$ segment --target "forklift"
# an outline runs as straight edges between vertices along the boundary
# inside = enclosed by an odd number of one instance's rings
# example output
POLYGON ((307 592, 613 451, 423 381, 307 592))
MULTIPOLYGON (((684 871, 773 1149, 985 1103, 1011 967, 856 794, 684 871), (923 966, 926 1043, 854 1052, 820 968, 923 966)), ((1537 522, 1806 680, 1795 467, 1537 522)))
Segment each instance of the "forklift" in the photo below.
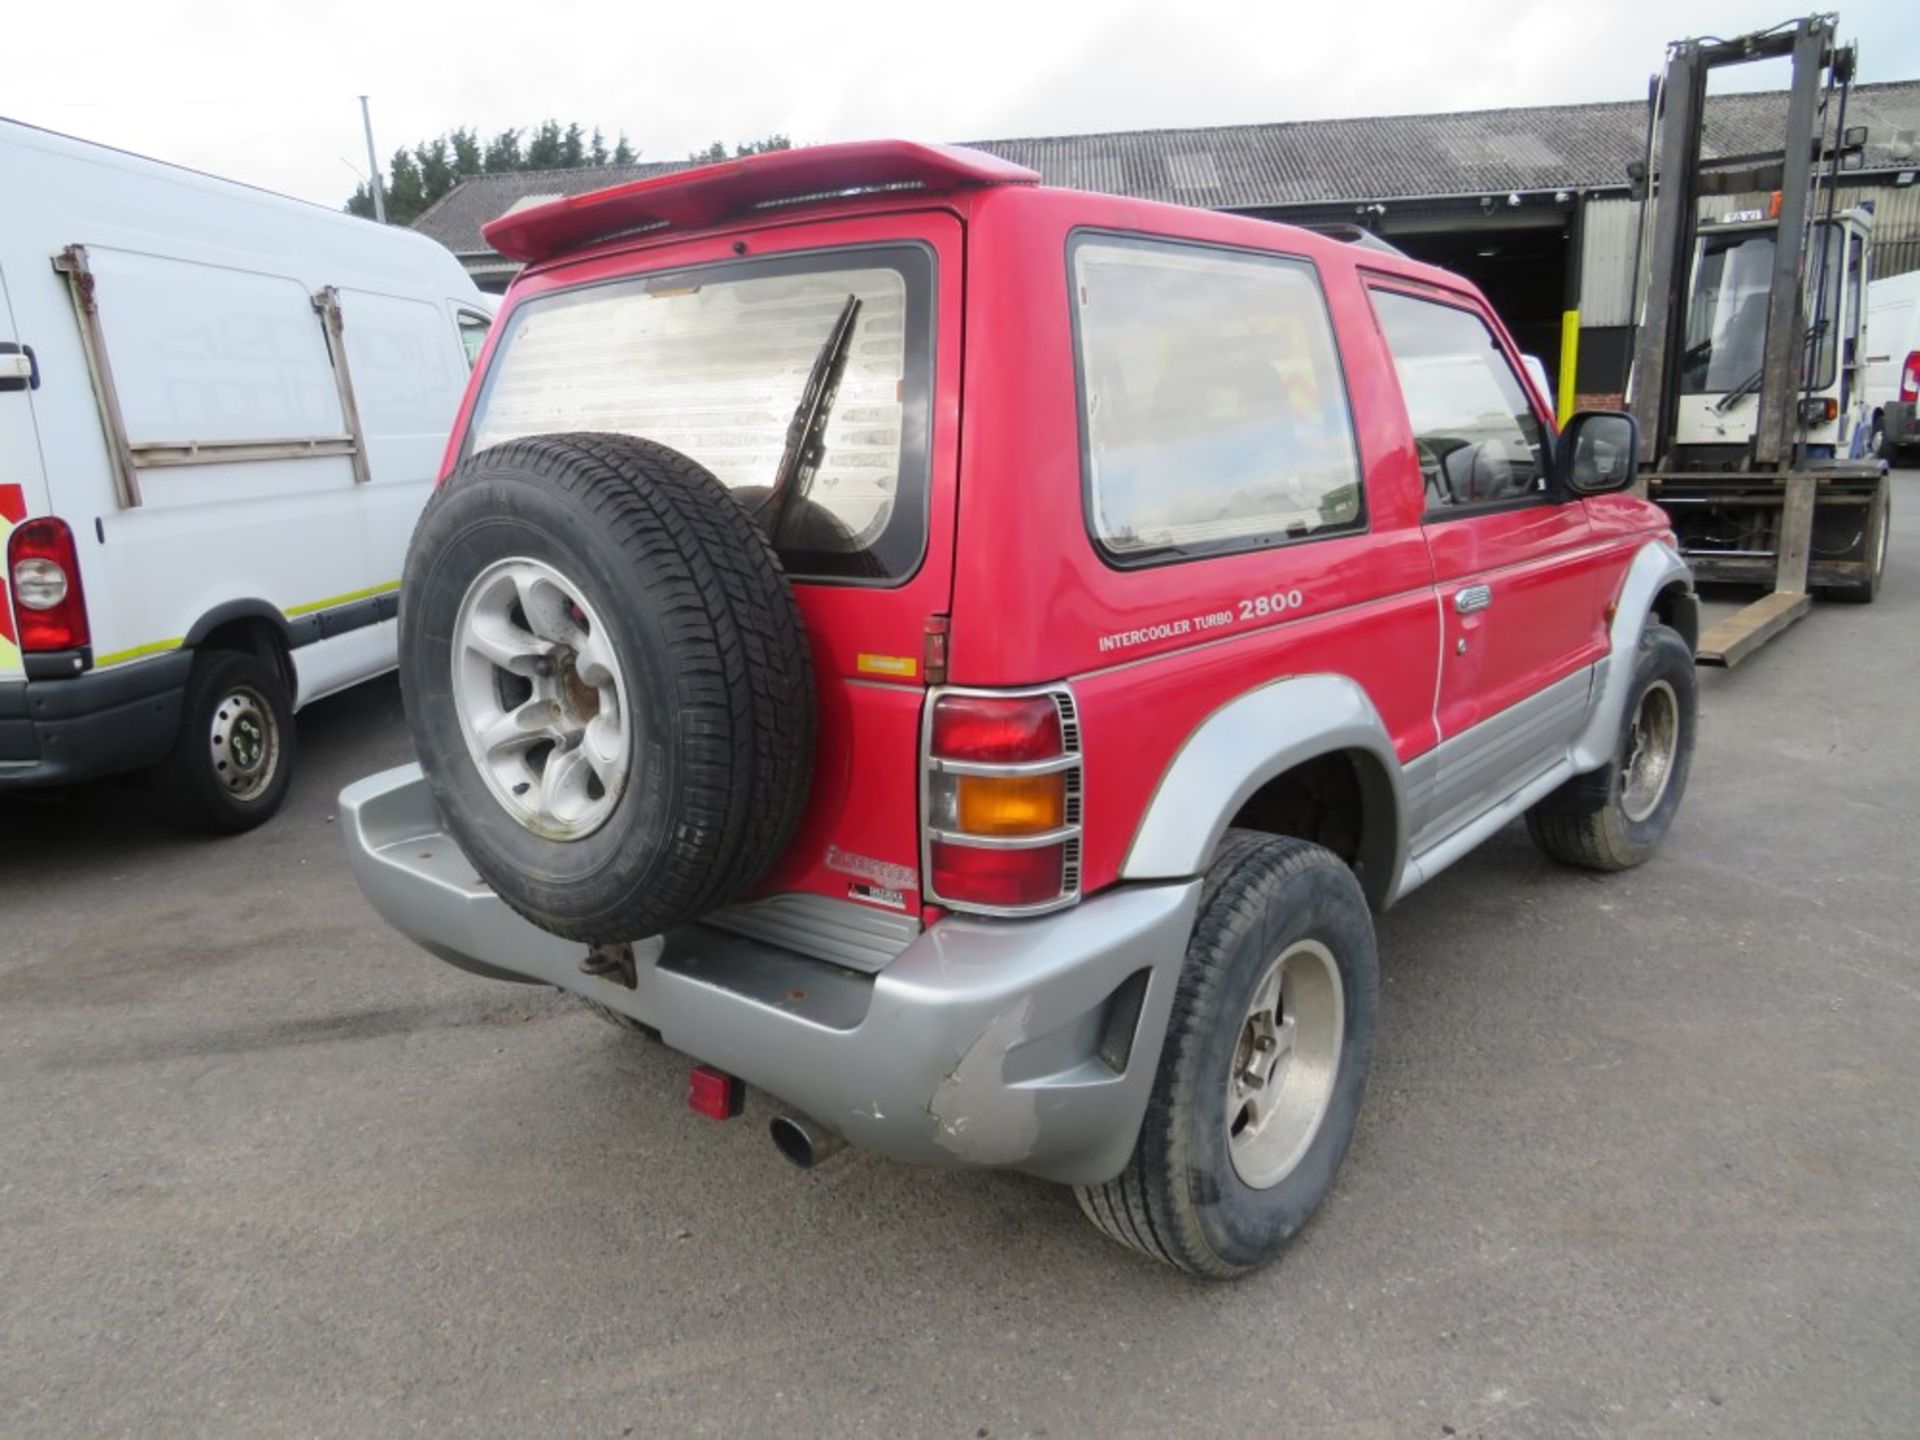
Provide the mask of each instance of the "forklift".
POLYGON ((1808 613, 1812 593, 1869 604, 1876 596, 1885 570, 1890 513, 1887 470, 1871 452, 1865 402, 1865 288, 1871 274, 1873 218, 1868 208, 1837 210, 1837 181, 1861 160, 1867 132, 1845 126, 1855 51, 1835 43, 1836 16, 1824 13, 1730 40, 1676 41, 1653 88, 1646 160, 1632 168, 1644 201, 1640 316, 1627 401, 1641 428, 1645 493, 1664 508, 1699 582, 1769 587, 1769 592, 1700 635, 1696 658, 1700 665, 1732 667, 1808 613), (1793 63, 1785 132, 1779 152, 1701 159, 1706 78, 1716 68, 1784 57, 1793 63), (1755 192, 1768 197, 1760 207, 1728 198, 1755 192))

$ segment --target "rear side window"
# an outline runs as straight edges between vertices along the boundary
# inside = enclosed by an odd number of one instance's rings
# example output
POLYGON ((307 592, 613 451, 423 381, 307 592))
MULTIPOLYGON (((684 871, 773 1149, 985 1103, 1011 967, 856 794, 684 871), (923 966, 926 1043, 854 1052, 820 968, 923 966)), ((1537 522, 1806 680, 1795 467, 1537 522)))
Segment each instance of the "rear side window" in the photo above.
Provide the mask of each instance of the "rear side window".
POLYGON ((788 570, 805 577, 879 581, 901 580, 917 569, 925 540, 933 325, 933 258, 918 245, 816 253, 648 275, 536 297, 514 308, 489 367, 467 438, 470 452, 533 434, 586 430, 622 433, 655 440, 699 461, 770 527, 774 507, 767 502, 808 377, 853 301, 852 326, 804 502, 790 508, 775 543, 788 570))
POLYGON ((490 317, 479 312, 463 309, 455 312, 459 334, 469 369, 477 363, 492 322, 490 317))
POLYGON ((1298 538, 1356 530, 1364 525, 1360 469, 1348 401, 1326 305, 1314 269, 1300 260, 1145 239, 1088 234, 1076 237, 1070 250, 1089 530, 1108 557, 1121 564, 1247 549, 1298 538))
POLYGON ((1546 492, 1547 469, 1543 427, 1529 399, 1526 386, 1486 323, 1470 310, 1393 291, 1374 290, 1372 298, 1408 410, 1430 516, 1524 500, 1546 492))

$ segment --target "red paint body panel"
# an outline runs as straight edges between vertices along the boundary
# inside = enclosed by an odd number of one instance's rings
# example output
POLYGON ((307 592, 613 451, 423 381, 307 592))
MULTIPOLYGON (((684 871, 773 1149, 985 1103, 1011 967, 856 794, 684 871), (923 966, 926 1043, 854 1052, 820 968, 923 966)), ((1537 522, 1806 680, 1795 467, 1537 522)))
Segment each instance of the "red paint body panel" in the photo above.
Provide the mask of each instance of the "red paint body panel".
MULTIPOLYGON (((1367 294, 1369 278, 1414 282, 1486 312, 1477 292, 1444 272, 1278 225, 1210 212, 1034 187, 1017 176, 941 174, 926 193, 866 195, 753 214, 734 227, 614 239, 531 268, 516 281, 462 410, 450 467, 491 352, 520 300, 558 288, 733 257, 918 239, 936 253, 938 302, 929 531, 921 569, 895 588, 797 584, 820 687, 820 746, 810 802, 793 845, 759 888, 843 896, 862 865, 894 875, 909 913, 921 913, 919 757, 923 688, 861 676, 860 655, 921 658, 928 617, 950 613, 949 682, 983 689, 1070 682, 1077 698, 1084 757, 1082 891, 1111 885, 1168 765, 1202 721, 1233 698, 1289 675, 1337 671, 1364 686, 1403 761, 1605 654, 1607 613, 1635 549, 1666 528, 1658 509, 1628 497, 1548 502, 1425 525, 1423 490, 1405 405, 1367 294), (1317 271, 1344 366, 1365 490, 1367 531, 1212 558, 1120 570, 1104 560, 1086 531, 1067 243, 1078 229, 1135 233, 1301 257, 1317 271), (1455 615, 1452 594, 1474 582, 1491 586, 1496 603, 1475 617, 1455 615), (1299 592, 1278 615, 1243 611, 1242 600, 1299 592)), ((622 205, 680 223, 713 223, 744 195, 746 163, 716 167, 707 202, 693 203, 707 180, 684 181, 673 217, 653 182, 529 214, 535 222, 488 233, 534 252, 575 242, 622 205)))

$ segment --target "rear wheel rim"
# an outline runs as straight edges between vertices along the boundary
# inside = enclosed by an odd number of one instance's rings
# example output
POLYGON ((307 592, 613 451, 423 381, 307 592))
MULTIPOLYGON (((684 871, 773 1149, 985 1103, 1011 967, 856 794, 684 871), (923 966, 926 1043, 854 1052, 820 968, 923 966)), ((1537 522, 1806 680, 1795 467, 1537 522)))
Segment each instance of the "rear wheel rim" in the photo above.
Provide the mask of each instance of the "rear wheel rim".
POLYGON ((210 762, 215 781, 228 796, 242 802, 255 800, 269 788, 277 772, 281 750, 279 728, 272 707, 258 690, 249 685, 237 685, 224 695, 214 709, 209 735, 210 762))
POLYGON ((1304 939, 1289 946, 1267 966, 1248 1003, 1227 1076, 1225 1108, 1229 1156, 1240 1181, 1255 1189, 1271 1189, 1293 1172, 1320 1131, 1332 1099, 1344 1044, 1344 990, 1335 958, 1322 942, 1304 939))
POLYGON ((612 636, 578 584, 547 562, 516 556, 488 565, 471 583, 456 615, 451 659, 453 696, 462 736, 470 756, 496 802, 522 827, 546 838, 572 842, 593 834, 609 819, 626 786, 635 739, 624 676, 612 636))
POLYGON ((1680 721, 1678 700, 1673 688, 1666 680, 1656 680, 1640 695, 1627 736, 1626 749, 1621 768, 1621 808, 1628 820, 1637 823, 1647 819, 1659 805, 1670 783, 1679 744, 1680 721))

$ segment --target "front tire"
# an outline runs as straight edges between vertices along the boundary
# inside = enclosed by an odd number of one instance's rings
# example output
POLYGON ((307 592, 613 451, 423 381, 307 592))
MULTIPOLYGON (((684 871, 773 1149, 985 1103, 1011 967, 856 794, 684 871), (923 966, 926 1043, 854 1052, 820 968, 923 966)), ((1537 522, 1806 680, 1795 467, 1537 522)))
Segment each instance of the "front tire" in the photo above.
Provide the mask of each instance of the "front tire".
POLYGON ((1697 721, 1697 682, 1694 657, 1684 638, 1667 625, 1649 622, 1636 652, 1634 674, 1614 755, 1604 768, 1572 779, 1527 812, 1527 829, 1537 845, 1554 860, 1580 868, 1610 873, 1638 866, 1650 857, 1667 832, 1682 799, 1690 767, 1697 721))
POLYGON ((1352 1137, 1372 1058, 1378 999, 1378 962, 1371 915, 1353 871, 1329 850, 1297 839, 1231 831, 1205 880, 1199 913, 1178 984, 1154 1087, 1133 1155, 1115 1180, 1075 1190, 1084 1213, 1109 1238, 1189 1273, 1212 1278, 1235 1278, 1273 1259, 1319 1209, 1352 1137))
POLYGON ((196 655, 184 697, 180 731, 170 754, 153 773, 155 786, 176 818, 189 828, 213 834, 245 832, 265 822, 281 807, 290 781, 295 749, 291 699, 277 666, 251 653, 211 650, 196 655))

